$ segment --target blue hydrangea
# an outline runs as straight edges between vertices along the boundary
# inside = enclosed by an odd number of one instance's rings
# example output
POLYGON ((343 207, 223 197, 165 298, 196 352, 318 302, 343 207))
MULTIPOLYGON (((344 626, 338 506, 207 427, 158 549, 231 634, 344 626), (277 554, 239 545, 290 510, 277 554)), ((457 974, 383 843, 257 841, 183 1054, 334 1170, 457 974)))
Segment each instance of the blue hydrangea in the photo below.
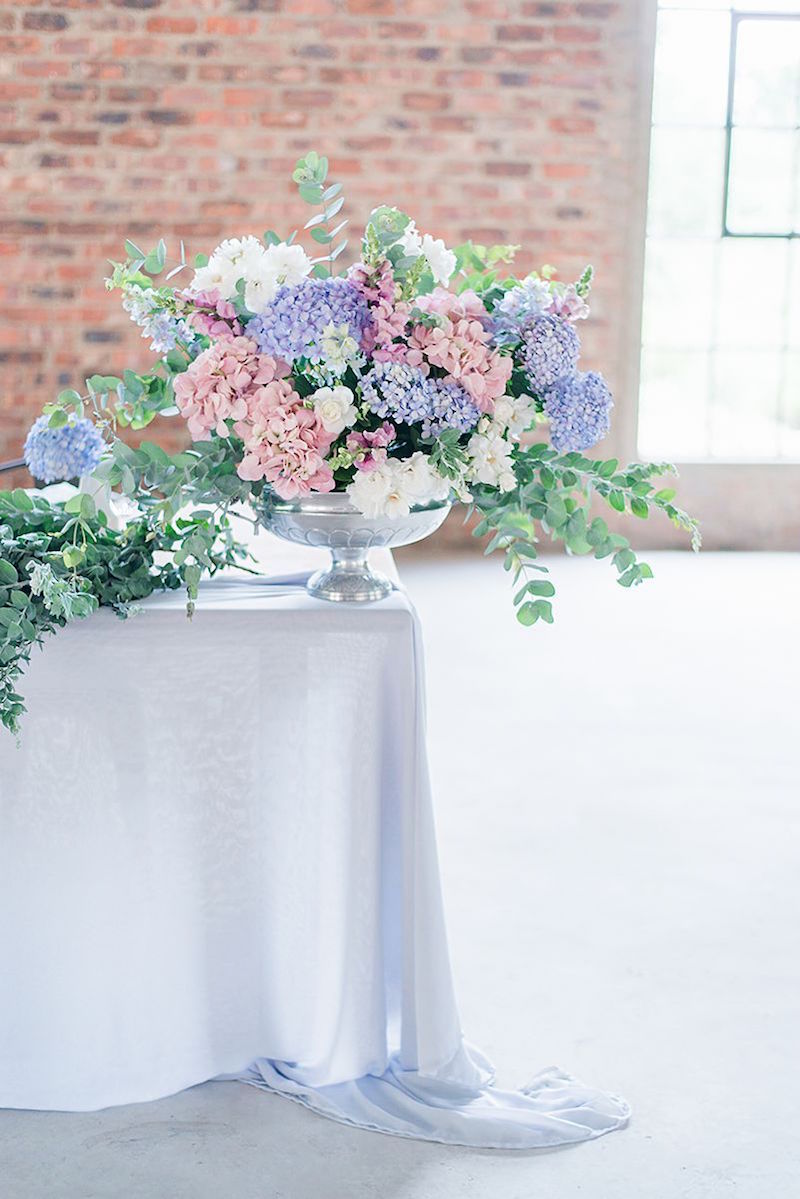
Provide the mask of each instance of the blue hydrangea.
POLYGON ((28 433, 24 447, 25 462, 34 479, 49 483, 72 479, 91 473, 100 461, 104 446, 103 438, 94 424, 88 419, 74 418, 67 424, 59 428, 50 428, 48 415, 41 415, 34 423, 28 433))
POLYGON ((496 345, 510 344, 519 340, 522 326, 536 317, 544 313, 553 299, 547 282, 530 276, 519 285, 509 289, 495 307, 492 313, 492 337, 496 345))
POLYGON ((607 435, 610 427, 610 411, 613 406, 613 400, 607 384, 602 375, 596 372, 579 373, 562 378, 547 393, 545 399, 545 412, 549 419, 552 445, 560 452, 587 450, 607 435))
POLYGON ((468 394, 457 382, 429 378, 420 368, 400 363, 377 363, 362 380, 362 394, 373 413, 396 423, 421 424, 423 437, 436 436, 445 429, 451 428, 466 432, 474 428, 481 415, 468 394))
POLYGON ((362 346, 364 333, 371 320, 367 302, 361 292, 346 279, 337 277, 323 280, 308 278, 296 285, 281 286, 268 308, 248 323, 246 333, 257 342, 260 351, 288 362, 304 358, 316 364, 324 361, 322 341, 325 329, 332 324, 338 331, 343 324, 357 343, 362 346))
POLYGON ((576 369, 580 348, 579 337, 570 323, 556 316, 548 315, 538 315, 528 322, 522 329, 522 344, 518 355, 520 364, 534 392, 541 394, 565 377, 573 375, 576 369))
POLYGON ((174 349, 178 341, 191 342, 195 337, 195 331, 182 320, 164 310, 157 294, 153 289, 145 289, 135 284, 129 284, 126 289, 122 304, 134 322, 142 328, 142 336, 151 338, 151 350, 156 353, 165 354, 174 349))

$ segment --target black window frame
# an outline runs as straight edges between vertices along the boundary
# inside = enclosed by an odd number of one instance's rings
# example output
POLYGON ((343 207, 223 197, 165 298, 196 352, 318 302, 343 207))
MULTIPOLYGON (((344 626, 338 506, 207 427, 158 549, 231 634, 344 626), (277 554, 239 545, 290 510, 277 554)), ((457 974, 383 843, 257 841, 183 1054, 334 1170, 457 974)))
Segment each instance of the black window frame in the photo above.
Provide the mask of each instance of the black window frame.
MULTIPOLYGON (((726 238, 739 238, 793 240, 800 237, 800 231, 796 230, 763 232, 765 231, 731 230, 728 224, 728 210, 730 191, 730 175, 732 140, 732 133, 735 127, 733 116, 735 93, 738 32, 742 21, 800 21, 800 13, 760 12, 739 10, 731 12, 727 103, 726 108, 724 166, 721 223, 721 237, 726 238)), ((793 126, 796 136, 800 138, 800 124, 793 126)))

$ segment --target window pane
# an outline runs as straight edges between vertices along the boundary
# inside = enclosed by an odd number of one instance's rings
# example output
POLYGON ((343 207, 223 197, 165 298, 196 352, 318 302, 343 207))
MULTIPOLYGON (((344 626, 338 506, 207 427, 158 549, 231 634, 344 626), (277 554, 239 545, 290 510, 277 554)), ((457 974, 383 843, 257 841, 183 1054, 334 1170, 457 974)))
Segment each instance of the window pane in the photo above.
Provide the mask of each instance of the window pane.
POLYGON ((778 349, 785 343, 786 311, 786 287, 789 264, 790 242, 783 240, 757 239, 725 239, 720 246, 720 259, 718 293, 716 307, 716 343, 722 347, 744 349, 778 349))
POLYGON ((779 422, 780 356, 774 352, 729 350, 714 353, 712 368, 712 399, 710 415, 711 455, 716 458, 747 459, 775 459, 779 451, 779 422))
POLYGON ((724 133, 722 129, 683 129, 665 127, 652 130, 648 217, 648 233, 682 236, 719 236, 721 229, 721 198, 723 193, 724 133))
POLYGON ((725 12, 663 11, 659 12, 654 73, 653 124, 724 125, 726 113, 730 26, 730 16, 725 12))
POLYGON ((784 379, 781 408, 780 444, 779 446, 782 456, 800 460, 800 352, 788 352, 784 364, 784 379))
POLYGON ((796 0, 734 0, 733 7, 737 10, 749 12, 772 13, 786 13, 791 14, 800 12, 800 3, 796 0))
POLYGON ((792 199, 792 184, 795 135, 789 130, 764 130, 734 129, 732 133, 727 216, 728 227, 732 232, 755 233, 789 233, 793 224, 792 199))
POLYGON ((647 241, 645 271, 643 342, 650 347, 684 349, 706 347, 711 340, 713 305, 715 260, 717 248, 713 242, 654 238, 647 241))
POLYGON ((766 126, 793 128, 800 122, 798 106, 800 67, 800 20, 745 20, 738 24, 733 119, 735 125, 766 126))
POLYGON ((708 456, 706 417, 709 358, 706 352, 683 353, 645 349, 642 360, 641 392, 638 439, 640 450, 645 457, 681 460, 703 459, 708 456))
POLYGON ((789 292, 786 310, 786 342, 788 346, 800 350, 800 241, 795 240, 789 247, 790 265, 789 292))
POLYGON ((666 8, 675 8, 692 10, 715 9, 721 9, 728 10, 731 8, 732 0, 660 0, 659 7, 666 8))

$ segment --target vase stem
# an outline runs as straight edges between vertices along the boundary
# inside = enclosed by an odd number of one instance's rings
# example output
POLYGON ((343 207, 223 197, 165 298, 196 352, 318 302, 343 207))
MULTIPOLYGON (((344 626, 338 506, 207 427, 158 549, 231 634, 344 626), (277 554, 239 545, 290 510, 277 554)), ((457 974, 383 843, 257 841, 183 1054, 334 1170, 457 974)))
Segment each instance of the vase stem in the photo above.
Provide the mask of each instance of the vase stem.
POLYGON ((363 547, 331 548, 332 564, 330 568, 318 572, 309 579, 307 589, 313 597, 331 601, 370 602, 385 598, 394 588, 389 579, 371 569, 368 559, 368 550, 363 547))

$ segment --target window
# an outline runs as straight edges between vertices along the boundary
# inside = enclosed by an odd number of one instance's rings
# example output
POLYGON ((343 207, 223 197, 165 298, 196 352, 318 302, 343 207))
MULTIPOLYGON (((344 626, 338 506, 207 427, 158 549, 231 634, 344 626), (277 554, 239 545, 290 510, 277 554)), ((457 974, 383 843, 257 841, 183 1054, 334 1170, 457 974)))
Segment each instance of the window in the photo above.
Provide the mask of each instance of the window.
POLYGON ((644 455, 688 461, 800 461, 800 0, 754 0, 736 5, 727 0, 677 1, 659 6, 655 64, 645 276, 638 446, 644 455))

